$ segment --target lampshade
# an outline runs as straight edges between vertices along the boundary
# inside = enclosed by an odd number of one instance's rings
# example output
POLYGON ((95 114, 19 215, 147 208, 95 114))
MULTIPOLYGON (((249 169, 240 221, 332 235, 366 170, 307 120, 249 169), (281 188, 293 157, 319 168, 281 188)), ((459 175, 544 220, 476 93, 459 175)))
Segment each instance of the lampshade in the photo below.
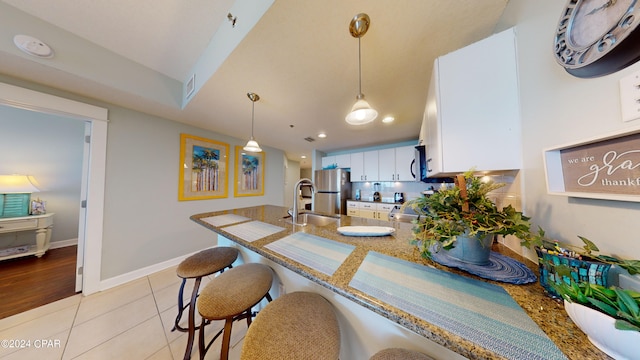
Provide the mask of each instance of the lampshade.
POLYGON ((11 194, 28 193, 39 192, 39 189, 33 184, 37 183, 33 177, 25 175, 0 175, 0 194, 11 194))
POLYGON ((252 137, 242 149, 248 152, 261 152, 262 150, 257 142, 256 142, 252 137))
POLYGON ((377 118, 378 112, 370 106, 368 102, 364 100, 364 96, 359 97, 356 102, 353 106, 350 113, 345 118, 346 122, 353 125, 362 125, 371 122, 377 118))
POLYGON ((252 111, 251 134, 251 138, 242 149, 248 152, 261 152, 262 150, 259 145, 254 139, 253 133, 254 127, 254 118, 255 102, 259 100, 260 98, 258 94, 253 93, 249 92, 251 93, 247 93, 248 98, 252 101, 252 111))

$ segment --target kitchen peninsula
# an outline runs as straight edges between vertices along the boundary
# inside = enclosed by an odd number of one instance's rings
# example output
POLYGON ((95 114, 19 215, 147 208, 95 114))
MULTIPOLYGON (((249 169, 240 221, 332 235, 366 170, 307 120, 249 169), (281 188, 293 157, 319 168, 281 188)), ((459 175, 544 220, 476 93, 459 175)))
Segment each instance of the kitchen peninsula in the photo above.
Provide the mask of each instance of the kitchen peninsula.
MULTIPOLYGON (((359 284, 368 283, 363 270, 365 264, 386 271, 372 256, 398 268, 416 270, 423 272, 434 272, 435 276, 449 276, 447 283, 468 282, 473 286, 486 284, 488 293, 497 288, 515 300, 515 308, 508 308, 508 313, 522 316, 533 324, 533 332, 539 331, 543 338, 540 346, 535 346, 526 338, 520 348, 546 347, 550 354, 562 356, 561 351, 568 359, 608 359, 608 356, 593 346, 586 337, 569 319, 562 305, 545 295, 538 282, 525 285, 514 285, 484 280, 459 270, 448 268, 421 258, 419 253, 409 242, 412 224, 343 216, 335 223, 322 226, 310 225, 304 226, 294 225, 287 221, 287 208, 267 205, 198 214, 191 216, 192 220, 218 234, 220 241, 226 239, 318 285, 354 306, 365 309, 374 315, 381 316, 419 336, 425 342, 432 342, 466 358, 475 359, 533 358, 544 359, 546 353, 533 351, 523 356, 507 355, 502 350, 474 339, 476 332, 471 336, 465 336, 433 323, 393 302, 385 300, 387 288, 373 296, 359 284), (354 237, 341 235, 336 229, 345 226, 381 226, 393 228, 392 235, 375 237, 354 237), (316 241, 310 249, 324 249, 317 253, 318 266, 311 266, 297 257, 300 253, 283 251, 285 244, 297 242, 302 243, 306 241, 316 241), (323 268, 322 260, 327 252, 342 258, 329 270, 323 268), (523 309, 526 314, 518 315, 523 309)), ((520 324, 514 324, 515 331, 511 330, 503 336, 497 327, 488 328, 487 334, 494 337, 492 342, 504 342, 508 348, 510 342, 522 341, 519 337, 506 339, 510 333, 529 335, 528 331, 519 331, 520 324)), ((465 293, 464 289, 457 292, 447 288, 447 284, 433 284, 445 290, 445 298, 454 302, 465 293)), ((523 259, 507 249, 497 246, 495 250, 524 262, 537 273, 537 265, 523 259)), ((502 317, 505 323, 516 320, 509 319, 511 315, 485 313, 481 318, 502 317)), ((402 287, 407 280, 402 276, 393 280, 402 287)), ((342 313, 339 317, 348 319, 357 317, 342 313)), ((479 311, 491 311, 492 306, 483 306, 479 311)), ((383 329, 370 327, 368 331, 377 332, 383 329)), ((366 318, 359 317, 358 321, 367 322, 366 318)), ((363 339, 369 334, 358 334, 363 339)), ((440 358, 437 352, 431 356, 440 358)), ((462 307, 473 307, 462 303, 462 307)), ((288 292, 298 290, 287 288, 288 292)))

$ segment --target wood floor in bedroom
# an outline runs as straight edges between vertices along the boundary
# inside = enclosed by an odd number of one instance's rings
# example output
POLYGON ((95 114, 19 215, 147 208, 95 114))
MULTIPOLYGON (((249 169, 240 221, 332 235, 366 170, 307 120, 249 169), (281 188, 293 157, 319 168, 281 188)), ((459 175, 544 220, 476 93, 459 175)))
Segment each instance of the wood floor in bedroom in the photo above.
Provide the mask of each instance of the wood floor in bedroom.
POLYGON ((75 289, 75 280, 77 245, 48 250, 41 258, 31 256, 0 261, 0 294, 2 294, 2 302, 0 302, 0 319, 8 317, 76 294, 75 289))

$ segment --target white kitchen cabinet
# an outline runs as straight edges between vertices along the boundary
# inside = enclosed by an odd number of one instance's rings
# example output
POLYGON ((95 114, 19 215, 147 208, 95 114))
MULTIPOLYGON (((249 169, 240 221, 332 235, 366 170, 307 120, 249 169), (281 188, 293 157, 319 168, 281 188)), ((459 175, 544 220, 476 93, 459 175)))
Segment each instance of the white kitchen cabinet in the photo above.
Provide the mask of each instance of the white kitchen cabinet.
POLYGON ((516 61, 515 34, 512 28, 461 49, 435 59, 421 132, 421 141, 426 147, 429 171, 428 176, 447 176, 466 171, 473 167, 479 171, 519 169, 521 165, 521 143, 518 80, 516 61))
POLYGON ((371 151, 352 153, 350 158, 351 164, 351 173, 350 178, 351 182, 378 181, 378 152, 377 150, 371 151))
POLYGON ((359 205, 359 217, 374 219, 376 219, 376 211, 377 213, 376 205, 375 203, 361 202, 359 205))
POLYGON ((360 217, 359 206, 359 202, 355 201, 347 201, 347 215, 350 216, 360 217))
POLYGON ((384 181, 394 181, 396 176, 395 155, 395 148, 388 149, 383 149, 378 151, 379 178, 379 180, 384 181))
POLYGON ((412 146, 403 146, 394 148, 379 150, 378 153, 379 175, 378 180, 383 181, 413 181, 415 180, 411 169, 412 163, 415 158, 415 148, 412 146))
POLYGON ((364 152, 357 152, 355 153, 351 153, 351 166, 350 181, 353 182, 365 181, 364 178, 364 152))
POLYGON ((332 165, 336 164, 336 160, 335 156, 324 156, 326 157, 322 157, 321 161, 322 169, 326 169, 331 167, 332 165))
POLYGON ((322 169, 333 167, 342 168, 350 168, 351 158, 351 154, 342 154, 338 155, 334 155, 322 157, 322 169))
POLYGON ((388 220, 388 216, 390 211, 395 207, 395 204, 389 203, 380 203, 376 204, 376 219, 383 220, 388 220))
POLYGON ((339 154, 341 155, 336 155, 336 163, 338 168, 350 168, 351 165, 350 162, 351 157, 350 154, 339 154))
POLYGON ((375 181, 379 180, 378 150, 374 151, 368 151, 364 152, 364 173, 366 181, 375 181))
POLYGON ((392 203, 379 203, 367 202, 351 201, 347 201, 347 215, 351 216, 374 219, 383 220, 388 220, 388 215, 391 210, 396 206, 392 203))

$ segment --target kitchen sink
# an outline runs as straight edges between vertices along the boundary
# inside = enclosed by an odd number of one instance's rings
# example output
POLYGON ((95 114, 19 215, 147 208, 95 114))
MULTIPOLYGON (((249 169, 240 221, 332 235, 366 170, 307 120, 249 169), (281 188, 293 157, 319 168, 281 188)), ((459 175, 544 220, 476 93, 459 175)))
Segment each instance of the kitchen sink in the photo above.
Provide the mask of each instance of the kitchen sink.
MULTIPOLYGON (((321 214, 305 212, 305 213, 299 213, 296 225, 305 226, 309 224, 317 226, 325 226, 339 222, 340 218, 339 216, 323 215, 321 214)), ((292 217, 288 215, 285 219, 285 222, 292 223, 292 217)))
POLYGON ((401 206, 395 206, 390 212, 388 217, 390 221, 406 222, 409 223, 419 218, 419 216, 411 207, 407 207, 401 212, 401 206))

